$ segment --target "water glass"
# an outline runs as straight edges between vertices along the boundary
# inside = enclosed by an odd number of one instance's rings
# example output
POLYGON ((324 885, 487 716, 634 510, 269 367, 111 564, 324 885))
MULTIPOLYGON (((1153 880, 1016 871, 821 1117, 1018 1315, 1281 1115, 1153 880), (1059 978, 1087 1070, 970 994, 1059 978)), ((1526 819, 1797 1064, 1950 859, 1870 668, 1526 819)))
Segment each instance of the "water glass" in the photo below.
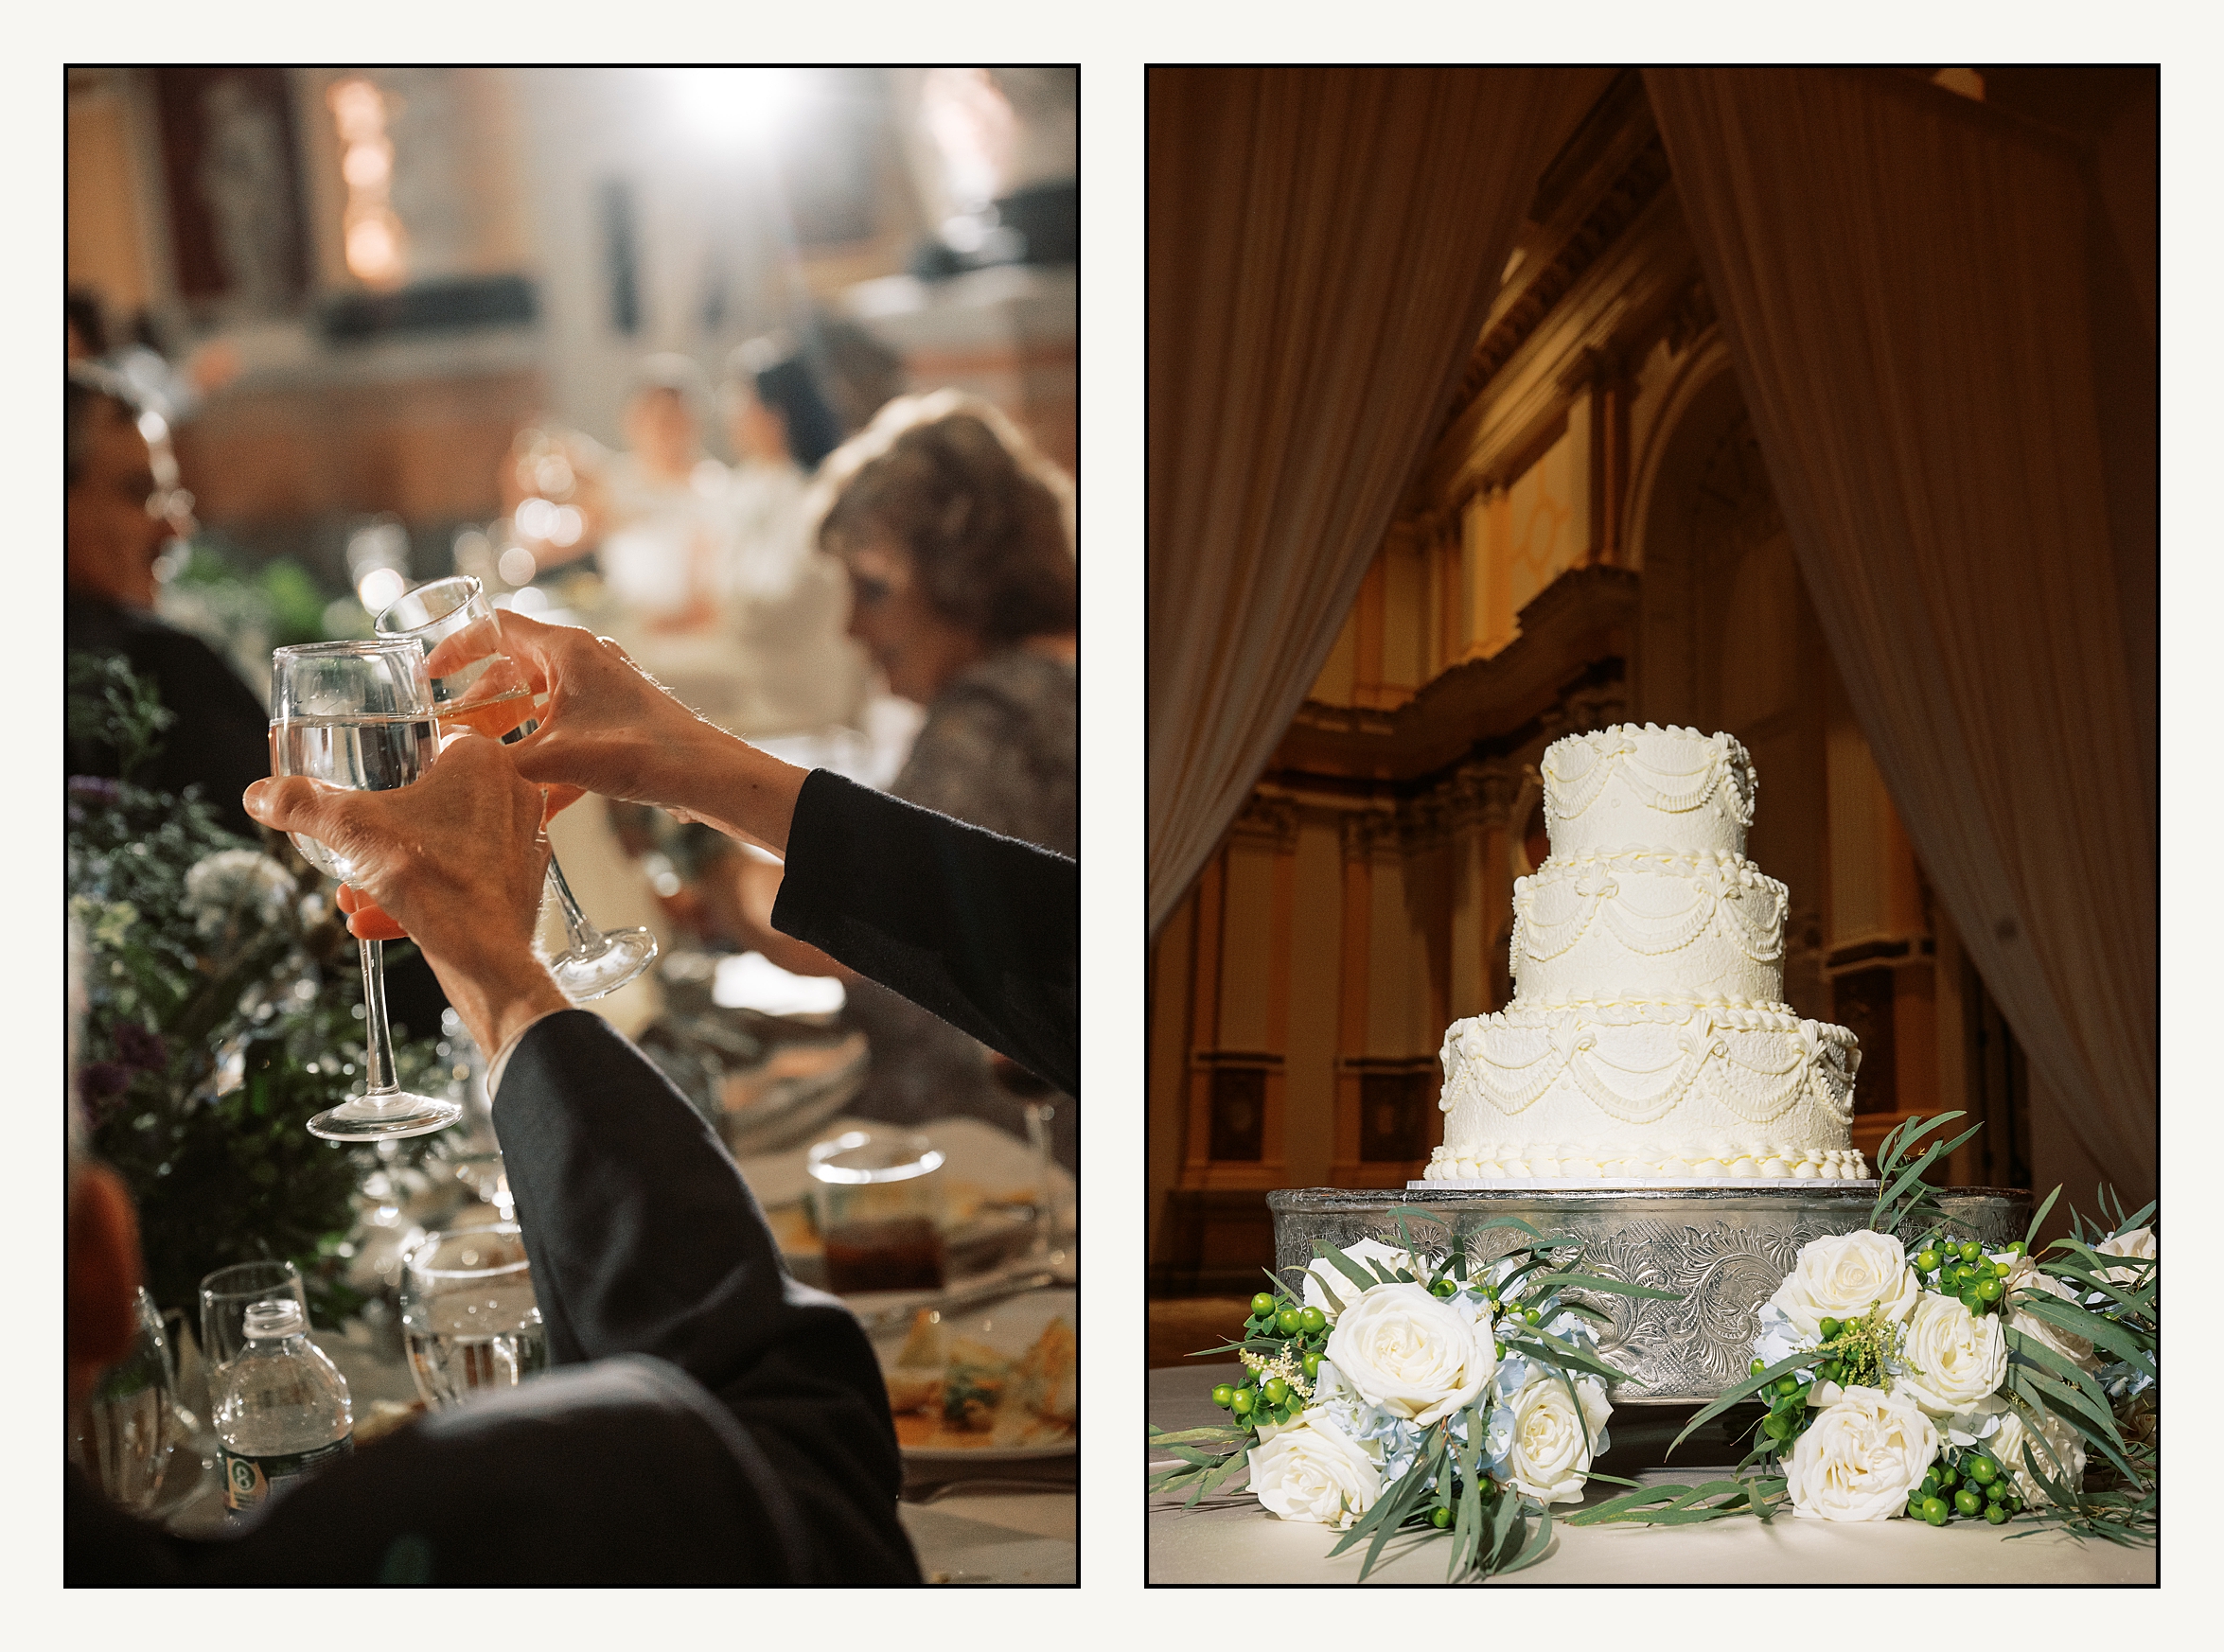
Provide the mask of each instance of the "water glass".
POLYGON ((511 1387, 548 1367, 545 1328, 533 1289, 527 1256, 517 1223, 500 1223, 432 1235, 410 1256, 401 1283, 404 1341, 415 1387, 429 1408, 442 1409, 457 1405, 478 1391, 511 1387))
POLYGON ((939 1290, 944 1283, 945 1263, 943 1237, 944 1220, 944 1154, 921 1134, 889 1129, 853 1131, 811 1147, 806 1156, 813 1217, 823 1245, 827 1288, 840 1294, 880 1291, 939 1290))
POLYGON ((309 1317, 306 1294, 297 1267, 286 1260, 256 1260, 221 1268, 206 1275, 200 1284, 201 1326, 201 1355, 210 1374, 209 1388, 212 1397, 219 1386, 214 1374, 246 1347, 245 1310, 257 1302, 291 1298, 301 1306, 305 1323, 309 1317))
POLYGON ((135 1306, 137 1327, 131 1349, 117 1365, 105 1373, 88 1399, 71 1416, 68 1455, 114 1503, 132 1513, 144 1513, 157 1502, 169 1457, 184 1434, 177 1416, 175 1375, 161 1317, 147 1291, 138 1291, 135 1306))

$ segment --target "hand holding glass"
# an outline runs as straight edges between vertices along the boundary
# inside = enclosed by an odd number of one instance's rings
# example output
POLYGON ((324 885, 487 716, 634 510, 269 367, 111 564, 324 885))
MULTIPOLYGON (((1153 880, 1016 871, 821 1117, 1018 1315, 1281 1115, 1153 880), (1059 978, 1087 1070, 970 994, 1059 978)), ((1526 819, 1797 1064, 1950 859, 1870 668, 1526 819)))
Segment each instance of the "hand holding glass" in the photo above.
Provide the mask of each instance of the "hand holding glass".
MULTIPOLYGON (((381 636, 415 640, 427 653, 435 712, 444 726, 466 728, 506 743, 523 739, 538 727, 534 695, 519 667, 503 653, 495 611, 477 578, 459 575, 433 581, 411 590, 379 615, 374 626, 381 636)), ((657 958, 657 940, 644 927, 601 932, 585 917, 552 855, 546 881, 565 919, 567 950, 549 964, 560 990, 575 1002, 601 997, 639 976, 657 958)))
MULTIPOLYGON (((412 785, 432 762, 438 745, 432 695, 421 646, 408 638, 322 643, 277 649, 274 656, 273 774, 307 777, 342 789, 378 791, 412 785)), ((458 1102, 405 1092, 394 1081, 392 1050, 383 991, 381 941, 361 940, 368 1069, 365 1093, 310 1119, 310 1133, 333 1140, 373 1140, 430 1134, 456 1121, 462 1111, 458 1102)), ((326 845, 296 832, 291 841, 314 867, 344 881, 353 881, 353 868, 326 845)))

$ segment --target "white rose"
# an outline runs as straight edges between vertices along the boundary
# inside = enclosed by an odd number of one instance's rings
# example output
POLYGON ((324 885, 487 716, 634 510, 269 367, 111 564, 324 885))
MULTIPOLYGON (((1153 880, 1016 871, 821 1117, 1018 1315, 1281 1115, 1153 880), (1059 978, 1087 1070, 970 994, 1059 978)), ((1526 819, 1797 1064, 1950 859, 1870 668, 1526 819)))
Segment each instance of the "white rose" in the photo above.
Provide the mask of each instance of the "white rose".
POLYGON ((1904 1318, 1914 1308, 1920 1290, 1898 1239, 1866 1230, 1818 1239, 1802 1248, 1793 1270, 1770 1300, 1780 1309, 1801 1337, 1817 1338, 1822 1318, 1859 1319, 1880 1305, 1894 1321, 1904 1318))
POLYGON ((1575 1385, 1582 1402, 1580 1414, 1558 1376, 1539 1371, 1510 1401, 1513 1422, 1507 1467, 1519 1490, 1546 1503, 1581 1502, 1594 1448, 1603 1449, 1605 1426, 1611 1414, 1603 1383, 1593 1378, 1577 1378, 1575 1385))
POLYGON ((2010 1474, 2016 1493, 2028 1504, 2044 1507, 2054 1501, 2024 1465, 2025 1450, 2048 1476, 2074 1492, 2081 1489, 2086 1459, 2082 1441, 2074 1428, 2047 1412, 2035 1431, 2020 1411, 2011 1408, 2002 1418, 2000 1426, 1986 1443, 1986 1450, 2010 1474))
MULTIPOLYGON (((1325 1257, 1308 1264, 1303 1286, 1303 1303, 1321 1309, 1333 1325, 1343 1308, 1349 1307, 1360 1292, 1359 1287, 1325 1257)), ((1379 1263, 1393 1275, 1402 1269, 1419 1277, 1421 1271, 1412 1254, 1366 1238, 1342 1250, 1371 1276, 1373 1264, 1379 1263)))
POLYGON ((2058 1328, 2035 1314, 2018 1310, 2015 1298, 2018 1292, 2040 1292, 2068 1302, 2076 1303, 2078 1294, 2068 1284, 2041 1271, 2028 1256, 1996 1257, 2010 1268, 2003 1280, 2006 1328, 2033 1339, 2087 1371, 2097 1369, 2098 1363, 2092 1342, 2073 1332, 2058 1328))
POLYGON ((1316 1408, 1308 1410, 1287 1427, 1262 1430, 1262 1441, 1249 1451, 1249 1485, 1261 1504, 1281 1519, 1347 1527, 1374 1504, 1384 1486, 1377 1458, 1316 1408))
MULTIPOLYGON (((2155 1261, 2159 1255, 2157 1240, 2151 1227, 2143 1227, 2105 1240, 2093 1248, 2100 1253, 2143 1261, 2155 1261)), ((2151 1269, 2114 1268, 2100 1272, 2097 1276, 2112 1284, 2132 1285, 2138 1283, 2143 1274, 2151 1274, 2151 1269)))
POLYGON ((1465 1297, 1443 1302, 1418 1284, 1379 1285, 1349 1303, 1331 1334, 1325 1353, 1348 1386, 1369 1403, 1425 1428, 1473 1401, 1491 1380, 1496 1362, 1489 1326, 1477 1324, 1474 1308, 1465 1297))
POLYGON ((1925 1292, 1910 1319, 1900 1358, 1911 1369, 1894 1380, 1894 1393, 1908 1397, 1933 1417, 1948 1416, 1971 1409, 1997 1390, 2006 1372, 2007 1356, 2004 1334, 1998 1315, 1973 1315, 1956 1299, 1925 1292))
POLYGON ((1799 1437, 1785 1467, 1787 1485, 1796 1516, 1840 1521, 1883 1520, 1904 1512, 1907 1498, 1938 1453, 1939 1438, 1933 1423, 1909 1400, 1863 1386, 1847 1387, 1841 1400, 1821 1413, 1799 1437))

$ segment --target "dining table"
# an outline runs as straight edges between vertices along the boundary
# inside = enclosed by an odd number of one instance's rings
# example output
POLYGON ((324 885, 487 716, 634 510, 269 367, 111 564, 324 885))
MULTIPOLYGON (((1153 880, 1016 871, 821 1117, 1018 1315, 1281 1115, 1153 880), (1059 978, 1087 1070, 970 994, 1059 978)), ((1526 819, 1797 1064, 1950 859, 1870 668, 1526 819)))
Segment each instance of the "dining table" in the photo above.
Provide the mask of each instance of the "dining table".
MULTIPOLYGON (((1676 1527, 1616 1523, 1580 1527, 1564 1523, 1576 1505, 1557 1506, 1550 1544, 1542 1561, 1491 1581, 1511 1585, 1942 1584, 2044 1584, 2153 1585, 2158 1579, 2157 1545, 2085 1539, 2021 1519, 2000 1527, 1961 1520, 1940 1529, 1904 1519, 1845 1524, 1780 1514, 1769 1522, 1744 1516, 1676 1527)), ((1182 1585, 1352 1583, 1358 1581, 1366 1544, 1330 1558, 1339 1535, 1323 1525, 1280 1520, 1244 1491, 1242 1476, 1191 1507, 1178 1491, 1148 1498, 1146 1560, 1150 1583, 1182 1585)), ((1609 1442, 1621 1473, 1644 1484, 1695 1485, 1728 1470, 1703 1452, 1666 1455, 1688 1408, 1618 1407, 1609 1424, 1609 1442)), ((1203 1362, 1153 1369, 1147 1384, 1150 1421, 1170 1432, 1227 1420, 1209 1397, 1213 1385, 1237 1380, 1240 1364, 1203 1362)), ((1433 1534, 1410 1533, 1391 1538, 1368 1581, 1390 1584, 1443 1584, 1452 1544, 1433 1534)), ((1624 1492, 1623 1486, 1594 1482, 1581 1506, 1594 1506, 1624 1492)), ((1174 1463, 1170 1453, 1153 1452, 1152 1469, 1174 1463)))

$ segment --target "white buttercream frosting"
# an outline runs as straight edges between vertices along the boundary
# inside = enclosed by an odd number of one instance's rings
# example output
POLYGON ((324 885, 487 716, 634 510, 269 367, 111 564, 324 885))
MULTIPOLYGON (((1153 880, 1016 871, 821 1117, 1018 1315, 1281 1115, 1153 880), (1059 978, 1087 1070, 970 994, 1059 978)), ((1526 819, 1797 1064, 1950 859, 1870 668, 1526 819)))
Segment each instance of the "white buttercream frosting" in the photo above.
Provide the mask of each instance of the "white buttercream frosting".
POLYGON ((1867 1168, 1849 1145, 1858 1044, 1845 1028, 1800 1017, 1780 1001, 1787 890, 1741 854, 1757 788, 1751 758, 1732 736, 1649 725, 1618 727, 1556 741, 1541 763, 1552 857, 1516 887, 1510 961, 1517 992, 1505 1011, 1455 1023, 1443 1041, 1445 1139, 1424 1174, 1431 1180, 1809 1178, 1862 1179, 1867 1168))

